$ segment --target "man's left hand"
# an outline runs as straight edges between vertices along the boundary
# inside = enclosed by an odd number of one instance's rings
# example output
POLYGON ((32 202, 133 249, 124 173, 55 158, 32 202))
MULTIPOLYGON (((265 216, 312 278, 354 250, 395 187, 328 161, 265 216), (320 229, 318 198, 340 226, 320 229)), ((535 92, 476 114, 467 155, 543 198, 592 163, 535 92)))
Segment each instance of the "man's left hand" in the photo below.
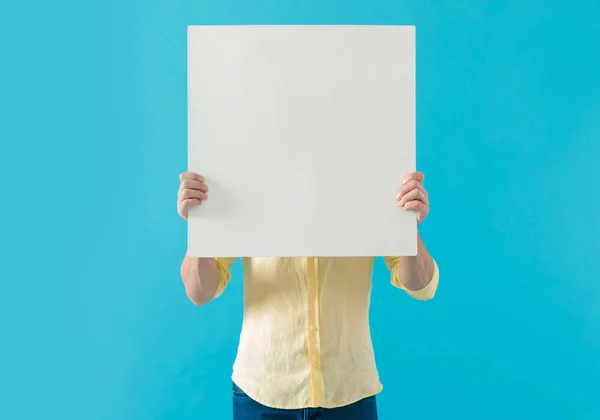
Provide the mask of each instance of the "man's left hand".
POLYGON ((423 186, 424 178, 424 174, 421 172, 412 172, 403 181, 403 186, 398 192, 396 198, 399 206, 406 210, 414 211, 417 216, 417 221, 419 224, 426 218, 429 213, 429 201, 427 192, 423 186))

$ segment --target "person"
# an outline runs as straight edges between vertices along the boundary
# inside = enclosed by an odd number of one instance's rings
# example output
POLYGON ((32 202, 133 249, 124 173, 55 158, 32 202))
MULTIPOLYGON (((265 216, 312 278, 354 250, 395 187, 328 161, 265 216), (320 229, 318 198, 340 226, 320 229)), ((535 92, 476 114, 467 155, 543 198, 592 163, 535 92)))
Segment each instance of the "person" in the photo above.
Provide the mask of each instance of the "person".
MULTIPOLYGON (((317 419, 372 420, 377 418, 376 396, 382 389, 375 363, 368 318, 374 257, 242 258, 244 277, 244 315, 237 356, 234 363, 232 376, 234 420, 274 419, 289 420, 317 419)), ((439 269, 418 235, 418 256, 385 256, 384 260, 391 273, 391 284, 420 300, 433 299, 439 280, 439 269)), ((193 258, 186 253, 181 266, 181 275, 188 298, 196 305, 201 306, 218 297, 224 290, 231 277, 230 268, 236 258, 193 258)), ((423 185, 424 173, 414 172, 407 176, 396 195, 397 203, 402 209, 415 212, 419 225, 429 215, 429 196, 423 185)), ((189 207, 201 205, 209 197, 209 188, 200 174, 185 172, 180 175, 180 186, 178 194, 178 214, 187 221, 189 207)))

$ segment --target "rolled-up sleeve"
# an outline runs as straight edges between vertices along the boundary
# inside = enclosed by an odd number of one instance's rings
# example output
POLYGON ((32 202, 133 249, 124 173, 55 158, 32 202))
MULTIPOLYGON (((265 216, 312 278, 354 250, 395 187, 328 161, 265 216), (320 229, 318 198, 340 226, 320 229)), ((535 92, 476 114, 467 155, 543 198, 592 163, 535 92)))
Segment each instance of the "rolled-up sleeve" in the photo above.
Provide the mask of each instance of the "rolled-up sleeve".
POLYGON ((237 258, 224 258, 216 257, 215 260, 217 264, 219 272, 219 285, 213 299, 218 297, 222 294, 231 278, 231 267, 237 258))
POLYGON ((439 269, 435 260, 433 261, 434 265, 434 270, 431 278, 427 285, 421 289, 417 290, 410 290, 403 286, 398 277, 398 267, 400 259, 399 257, 384 257, 384 260, 391 273, 391 282, 393 286, 403 290, 412 297, 419 300, 428 300, 433 298, 437 290, 439 279, 439 269))

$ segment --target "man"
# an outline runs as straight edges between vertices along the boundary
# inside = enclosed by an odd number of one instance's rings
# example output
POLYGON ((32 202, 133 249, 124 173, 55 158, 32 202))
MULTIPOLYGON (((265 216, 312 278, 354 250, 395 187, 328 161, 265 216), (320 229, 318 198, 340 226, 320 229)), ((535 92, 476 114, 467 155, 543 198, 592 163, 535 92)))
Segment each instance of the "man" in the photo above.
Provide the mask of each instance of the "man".
MULTIPOLYGON (((312 419, 373 420, 377 418, 376 396, 382 389, 377 373, 369 329, 368 315, 374 257, 348 258, 308 258, 242 258, 244 271, 244 317, 238 351, 233 370, 233 406, 234 420, 266 419, 297 420, 312 419)), ((418 237, 418 256, 383 257, 391 273, 391 283, 417 299, 426 300, 433 297, 437 288, 439 274, 437 265, 418 237)), ((230 267, 236 258, 193 258, 186 255, 182 264, 181 273, 187 295, 194 304, 201 306, 220 295, 230 279, 230 267)), ((429 213, 429 198, 423 186, 424 173, 415 172, 408 175, 396 196, 398 205, 403 209, 416 212, 418 223, 422 223, 429 213)), ((178 195, 178 214, 187 221, 188 209, 208 199, 208 188, 201 175, 185 172, 180 175, 181 184, 178 195)))

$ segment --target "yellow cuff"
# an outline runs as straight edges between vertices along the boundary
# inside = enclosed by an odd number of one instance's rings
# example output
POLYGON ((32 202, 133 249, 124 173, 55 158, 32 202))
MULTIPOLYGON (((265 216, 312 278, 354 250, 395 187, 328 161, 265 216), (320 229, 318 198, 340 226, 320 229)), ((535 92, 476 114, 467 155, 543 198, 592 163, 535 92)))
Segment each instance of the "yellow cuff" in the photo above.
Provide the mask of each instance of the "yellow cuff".
POLYGON ((215 258, 218 267, 219 273, 219 284, 217 290, 213 299, 217 298, 222 294, 226 287, 231 277, 231 273, 230 272, 229 267, 227 267, 221 262, 219 258, 215 258))

